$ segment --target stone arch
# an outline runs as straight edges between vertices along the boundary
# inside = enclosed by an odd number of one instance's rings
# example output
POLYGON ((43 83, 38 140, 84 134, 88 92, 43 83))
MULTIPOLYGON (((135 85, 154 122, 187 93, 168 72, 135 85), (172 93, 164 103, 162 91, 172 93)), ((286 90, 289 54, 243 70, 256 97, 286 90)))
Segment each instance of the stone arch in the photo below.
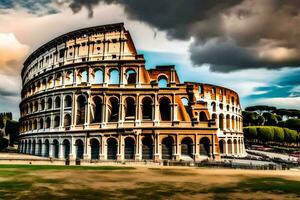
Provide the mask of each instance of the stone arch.
POLYGON ((169 137, 165 137, 162 141, 162 159, 172 159, 173 153, 173 149, 174 141, 172 137, 168 136, 169 137))
POLYGON ((64 107, 68 108, 71 107, 72 107, 72 97, 70 95, 66 95, 64 99, 64 107))
POLYGON ((66 84, 73 84, 74 80, 73 81, 74 78, 73 71, 67 71, 65 78, 66 82, 66 84))
POLYGON ((117 122, 119 119, 119 102, 118 98, 114 97, 110 97, 109 102, 107 105, 108 107, 108 121, 111 122, 117 122))
POLYGON ((137 80, 137 74, 135 70, 131 68, 130 68, 126 70, 126 78, 127 84, 136 84, 137 80))
POLYGON ((42 154, 42 141, 40 138, 38 141, 38 153, 37 153, 40 157, 42 154))
POLYGON ((25 154, 28 153, 28 144, 27 140, 25 140, 24 145, 24 152, 25 154))
POLYGON ((135 118, 136 110, 135 99, 132 97, 127 97, 125 100, 125 120, 134 120, 135 118))
POLYGON ((103 82, 103 71, 100 69, 98 68, 94 70, 94 79, 93 83, 96 84, 102 84, 103 82))
POLYGON ((37 124, 37 119, 34 119, 33 125, 33 129, 36 130, 38 129, 37 124))
POLYGON ((230 115, 228 115, 230 114, 226 115, 226 129, 228 129, 229 131, 230 127, 230 115))
POLYGON ((59 144, 58 140, 54 139, 53 142, 53 157, 55 158, 59 158, 59 144))
POLYGON ((234 139, 233 142, 234 147, 233 150, 233 154, 236 155, 238 154, 238 144, 236 139, 234 139))
POLYGON ((164 74, 160 74, 162 75, 159 75, 157 79, 158 81, 158 87, 160 88, 164 88, 168 87, 168 77, 164 74))
POLYGON ((134 159, 135 151, 135 140, 131 137, 126 137, 124 141, 125 145, 125 150, 124 148, 125 156, 124 154, 125 159, 129 160, 133 160, 134 159))
POLYGON ((145 97, 144 99, 143 97, 142 104, 142 119, 145 120, 152 120, 153 116, 153 105, 152 107, 153 102, 151 98, 149 97, 145 97))
POLYGON ((149 136, 145 136, 142 140, 142 159, 145 160, 149 160, 153 159, 153 139, 149 136))
POLYGON ((71 115, 69 114, 65 114, 64 117, 64 126, 65 128, 69 128, 71 125, 71 115))
POLYGON ((188 156, 192 158, 193 158, 193 141, 190 137, 186 137, 182 139, 181 142, 181 155, 184 156, 188 156))
POLYGON ((111 70, 110 68, 109 75, 109 84, 119 84, 120 82, 120 74, 118 69, 114 68, 112 68, 111 70))
POLYGON ((84 68, 84 69, 79 70, 78 75, 77 73, 78 83, 87 83, 88 81, 88 74, 87 69, 84 68))
POLYGON ((99 152, 100 148, 100 144, 98 140, 98 139, 93 138, 93 139, 90 140, 91 152, 91 159, 94 160, 98 160, 99 158, 100 150, 99 152))
POLYGON ((102 101, 102 99, 100 97, 96 96, 94 97, 93 98, 92 110, 91 114, 92 114, 91 118, 93 123, 100 123, 102 120, 102 104, 103 106, 102 101))
POLYGON ((60 108, 61 100, 59 96, 58 95, 55 99, 55 108, 60 108))
POLYGON ((76 151, 76 159, 83 159, 84 149, 84 144, 82 140, 81 139, 77 139, 75 143, 76 151))
POLYGON ((224 129, 224 116, 225 115, 221 114, 219 116, 219 129, 222 130, 224 129))
POLYGON ((232 147, 233 145, 231 139, 229 139, 227 140, 228 154, 231 155, 232 155, 233 151, 232 152, 232 147))
POLYGON ((71 149, 70 141, 68 139, 64 139, 62 145, 63 143, 63 155, 66 160, 67 158, 68 160, 69 156, 71 149))
POLYGON ((49 141, 47 138, 44 142, 45 148, 45 152, 44 156, 47 157, 49 157, 49 153, 50 147, 49 141))
POLYGON ((199 114, 199 121, 202 122, 208 121, 208 119, 206 113, 203 111, 202 110, 199 114))
POLYGON ((58 73, 55 78, 55 85, 58 86, 62 85, 62 77, 61 73, 58 73))
POLYGON ((59 127, 60 123, 60 116, 58 115, 59 116, 55 116, 54 121, 54 126, 55 128, 59 127))
POLYGON ((235 119, 233 115, 231 118, 231 129, 234 130, 235 130, 235 119))
POLYGON ((43 98, 41 101, 41 110, 45 110, 45 100, 43 98))
POLYGON ((220 153, 223 154, 226 152, 226 145, 225 147, 226 143, 222 138, 220 141, 219 139, 219 145, 220 153))
POLYGON ((200 155, 210 156, 210 141, 208 137, 203 137, 202 139, 201 137, 200 144, 200 155))
POLYGON ((36 140, 33 140, 32 145, 32 151, 31 151, 34 156, 36 153, 36 140))
POLYGON ((162 97, 161 99, 160 97, 159 105, 160 103, 159 107, 160 111, 160 120, 163 121, 171 121, 171 103, 170 99, 166 97, 162 97))
POLYGON ((48 79, 47 86, 47 88, 52 88, 53 86, 53 78, 51 75, 48 79))
POLYGON ((50 117, 47 117, 46 120, 46 128, 50 128, 51 124, 51 120, 50 117))
POLYGON ((47 100, 47 109, 52 109, 52 98, 50 96, 47 100))
POLYGON ((34 112, 37 112, 38 110, 38 101, 36 101, 38 100, 34 101, 34 112))
POLYGON ((86 107, 87 101, 84 95, 79 95, 77 98, 77 105, 76 120, 77 118, 76 123, 78 125, 80 125, 85 123, 86 107))
POLYGON ((216 112, 216 104, 217 103, 213 102, 211 104, 212 111, 215 112, 216 112))
POLYGON ((115 160, 117 159, 118 147, 118 143, 116 139, 111 137, 112 138, 108 138, 107 141, 107 159, 110 160, 115 160))

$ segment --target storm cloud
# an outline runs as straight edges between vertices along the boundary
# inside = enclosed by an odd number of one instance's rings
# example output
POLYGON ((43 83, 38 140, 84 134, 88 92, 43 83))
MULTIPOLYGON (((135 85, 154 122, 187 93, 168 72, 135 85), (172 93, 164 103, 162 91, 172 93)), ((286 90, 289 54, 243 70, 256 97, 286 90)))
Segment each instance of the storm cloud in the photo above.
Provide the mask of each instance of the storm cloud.
POLYGON ((89 9, 89 17, 93 17, 93 7, 99 4, 116 4, 122 6, 129 19, 141 21, 161 31, 165 31, 170 39, 192 40, 191 44, 189 48, 192 62, 195 66, 199 66, 203 64, 210 64, 213 71, 227 72, 251 68, 266 68, 277 69, 288 66, 291 67, 300 67, 300 45, 298 41, 300 37, 300 1, 292 0, 281 1, 279 0, 266 0, 262 1, 246 0, 228 0, 224 1, 198 0, 178 0, 174 1, 164 0, 151 1, 131 0, 69 0, 65 1, 61 0, 60 3, 68 3, 73 12, 77 13, 83 8, 89 9))

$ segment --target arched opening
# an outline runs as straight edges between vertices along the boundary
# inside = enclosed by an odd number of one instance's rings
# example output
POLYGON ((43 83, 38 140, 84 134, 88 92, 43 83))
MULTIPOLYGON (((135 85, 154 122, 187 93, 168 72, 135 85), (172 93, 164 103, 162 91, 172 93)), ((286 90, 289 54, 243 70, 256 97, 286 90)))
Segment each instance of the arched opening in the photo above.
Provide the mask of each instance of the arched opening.
POLYGON ((65 96, 64 102, 64 106, 67 108, 72 107, 72 97, 70 95, 66 95, 68 96, 65 96))
POLYGON ((98 123, 102 121, 102 101, 100 97, 97 96, 93 98, 93 112, 90 113, 93 115, 92 118, 93 119, 92 122, 94 123, 98 123))
POLYGON ((32 121, 29 121, 29 129, 31 132, 32 128, 32 121))
POLYGON ((212 111, 215 112, 216 112, 216 103, 214 102, 211 103, 212 111))
POLYGON ((45 157, 49 157, 49 146, 50 148, 49 144, 49 140, 45 140, 44 144, 45 146, 45 154, 44 155, 45 157))
POLYGON ((30 113, 34 112, 33 111, 33 105, 34 104, 30 103, 30 113))
MULTIPOLYGON (((223 104, 221 103, 220 102, 219 107, 222 111, 223 109, 223 104)), ((221 91, 221 90, 220 89, 220 91, 221 91)))
POLYGON ((222 130, 224 129, 224 116, 225 115, 221 114, 219 116, 219 129, 222 130))
POLYGON ((201 139, 200 142, 200 155, 209 156, 210 156, 210 140, 206 137, 205 137, 201 139))
POLYGON ((235 128, 235 120, 234 116, 232 116, 231 121, 231 129, 234 130, 235 128))
POLYGON ((40 118, 39 123, 39 129, 43 129, 44 127, 44 122, 43 118, 40 118))
POLYGON ((60 106, 61 102, 60 97, 56 97, 55 100, 55 108, 60 108, 60 106))
POLYGON ((212 115, 212 120, 215 120, 213 121, 217 122, 217 116, 214 112, 212 115))
POLYGON ((41 101, 41 110, 45 110, 45 100, 43 98, 41 101))
POLYGON ((232 155, 233 151, 232 153, 232 141, 230 139, 227 141, 228 149, 228 154, 231 155, 232 155))
POLYGON ((25 141, 24 150, 25 155, 27 152, 28 154, 28 149, 27 148, 28 146, 27 141, 25 141))
POLYGON ((226 152, 225 145, 225 144, 224 140, 220 140, 219 143, 219 145, 220 153, 223 154, 226 152))
POLYGON ((42 141, 40 140, 38 140, 38 153, 37 153, 40 157, 42 154, 42 141))
POLYGON ((135 142, 133 138, 129 137, 125 138, 125 159, 134 159, 135 149, 135 142))
POLYGON ((126 76, 127 84, 136 84, 136 71, 132 69, 128 69, 126 72, 126 76))
POLYGON ((52 88, 53 86, 53 78, 51 75, 48 80, 47 87, 48 88, 52 88))
POLYGON ((193 158, 193 142, 191 138, 187 137, 185 137, 181 142, 181 155, 184 156, 188 156, 192 158, 193 158))
POLYGON ((169 136, 169 137, 164 138, 162 141, 162 159, 172 159, 173 151, 173 141, 172 137, 169 136))
POLYGON ((92 139, 91 141, 90 139, 91 151, 91 159, 96 160, 100 159, 99 158, 99 154, 100 144, 98 140, 96 139, 92 139))
POLYGON ((48 98, 47 103, 47 109, 52 109, 52 98, 48 98))
POLYGON ((162 75, 158 77, 158 87, 160 88, 164 88, 168 87, 168 80, 166 76, 162 75))
POLYGON ((127 99, 126 97, 125 103, 126 101, 125 106, 125 120, 134 120, 135 118, 135 110, 136 112, 135 100, 133 98, 129 97, 127 99))
POLYGON ((87 70, 86 69, 82 69, 78 74, 78 79, 79 83, 87 83, 88 81, 88 77, 87 70))
POLYGON ((161 121, 171 121, 171 111, 170 100, 167 98, 161 98, 159 103, 160 103, 159 107, 160 109, 160 113, 161 121))
POLYGON ((54 121, 54 126, 55 128, 59 127, 60 123, 60 117, 59 116, 55 116, 54 121))
POLYGON ((110 160, 116 160, 117 158, 117 153, 118 145, 117 140, 113 138, 109 138, 107 141, 107 159, 110 160))
POLYGON ((152 120, 152 99, 148 97, 147 97, 143 99, 142 104, 142 119, 145 120, 152 120))
POLYGON ((66 84, 73 84, 73 72, 72 71, 68 71, 66 74, 66 84))
POLYGON ((142 143, 142 159, 145 160, 149 160, 153 159, 153 141, 151 137, 147 136, 143 138, 142 143))
POLYGON ((238 140, 234 139, 233 145, 234 143, 233 154, 236 155, 238 154, 237 150, 238 152, 238 146, 237 141, 238 140))
POLYGON ((77 123, 75 124, 80 125, 85 123, 85 119, 86 103, 86 98, 82 95, 80 95, 77 99, 77 116, 76 114, 77 123))
POLYGON ((66 114, 64 117, 64 127, 67 128, 71 126, 71 115, 70 114, 66 114))
POLYGON ((36 151, 36 142, 37 141, 33 140, 32 147, 32 154, 35 155, 36 151))
POLYGON ((117 122, 119 118, 119 102, 117 98, 113 97, 111 97, 109 101, 108 108, 108 121, 111 122, 117 122))
POLYGON ((69 158, 70 150, 70 144, 69 140, 64 140, 63 143, 64 153, 63 151, 64 155, 64 158, 67 159, 69 158))
POLYGON ((50 117, 47 117, 46 120, 46 128, 50 128, 51 124, 51 120, 50 117))
POLYGON ((117 69, 112 69, 111 71, 110 69, 109 78, 109 84, 119 84, 120 81, 119 72, 117 69))
POLYGON ((84 145, 82 140, 78 139, 78 141, 77 139, 75 144, 76 148, 76 159, 83 159, 84 147, 84 145))
POLYGON ((46 80, 45 78, 42 82, 42 90, 45 90, 46 88, 46 80))
POLYGON ((96 69, 94 72, 94 84, 102 84, 103 82, 103 71, 99 69, 96 69))
POLYGON ((33 129, 36 130, 37 130, 37 120, 35 119, 33 123, 33 129))
POLYGON ((34 112, 38 111, 38 101, 35 101, 34 104, 34 112))
POLYGON ((60 73, 58 75, 57 73, 55 80, 55 84, 56 86, 60 86, 62 83, 62 77, 60 73))
POLYGON ((230 115, 226 115, 226 129, 230 129, 230 115))
POLYGON ((57 140, 53 140, 53 149, 54 153, 53 151, 54 155, 53 153, 54 158, 58 158, 59 156, 59 142, 57 140))
POLYGON ((199 121, 202 122, 208 121, 208 119, 206 113, 203 111, 202 110, 199 114, 199 121))

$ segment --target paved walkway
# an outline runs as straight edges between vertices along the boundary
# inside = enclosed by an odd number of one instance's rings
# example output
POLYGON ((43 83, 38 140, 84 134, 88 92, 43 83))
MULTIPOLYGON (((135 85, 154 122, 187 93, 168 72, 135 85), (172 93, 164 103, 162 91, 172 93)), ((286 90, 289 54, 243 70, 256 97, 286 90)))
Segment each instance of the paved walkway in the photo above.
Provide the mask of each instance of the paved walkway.
POLYGON ((276 153, 263 151, 255 150, 251 150, 247 149, 247 152, 259 153, 260 154, 267 156, 271 158, 278 158, 289 161, 289 160, 292 161, 297 161, 298 159, 297 157, 289 156, 290 155, 276 153))

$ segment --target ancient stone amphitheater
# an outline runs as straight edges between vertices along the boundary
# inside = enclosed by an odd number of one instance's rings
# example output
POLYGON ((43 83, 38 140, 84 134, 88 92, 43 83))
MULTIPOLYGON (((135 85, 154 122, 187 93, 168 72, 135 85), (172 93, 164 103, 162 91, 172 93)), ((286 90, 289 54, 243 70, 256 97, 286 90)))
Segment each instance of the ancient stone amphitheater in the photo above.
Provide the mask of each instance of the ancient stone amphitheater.
POLYGON ((19 150, 23 153, 37 155, 61 160, 68 159, 82 159, 86 161, 116 160, 120 161, 133 160, 137 161, 146 160, 158 161, 163 160, 179 160, 200 161, 205 159, 212 160, 220 160, 222 156, 244 156, 245 152, 242 128, 242 117, 238 94, 230 89, 215 85, 191 82, 181 83, 174 66, 157 66, 151 69, 146 69, 144 56, 138 54, 129 32, 125 29, 123 23, 119 23, 76 30, 53 39, 36 50, 26 59, 22 72, 22 100, 20 104, 21 118, 21 129, 19 150))

